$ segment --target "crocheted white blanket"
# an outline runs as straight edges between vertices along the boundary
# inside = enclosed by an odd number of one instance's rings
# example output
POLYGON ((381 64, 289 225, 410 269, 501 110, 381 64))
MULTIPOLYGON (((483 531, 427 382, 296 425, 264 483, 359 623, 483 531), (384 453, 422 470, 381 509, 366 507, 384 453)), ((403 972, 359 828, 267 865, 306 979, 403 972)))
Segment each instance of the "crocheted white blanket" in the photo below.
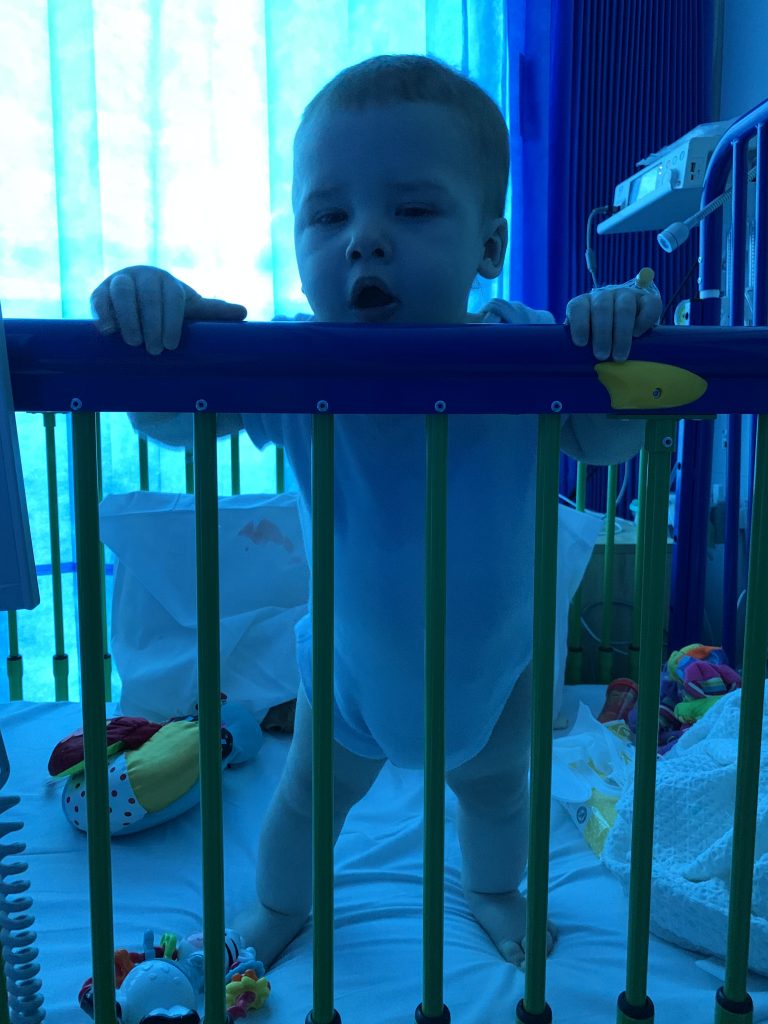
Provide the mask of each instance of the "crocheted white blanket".
MULTIPOLYGON (((657 763, 657 776, 651 916, 651 929, 657 936, 685 947, 725 958, 736 779, 737 746, 741 695, 740 689, 722 697, 657 763)), ((749 961, 749 969, 768 976, 768 751, 763 743, 761 754, 749 961)), ((602 858, 607 867, 620 877, 628 892, 630 862, 633 786, 631 782, 617 803, 617 819, 606 840, 602 858)), ((762 733, 766 736, 764 711, 762 733)))

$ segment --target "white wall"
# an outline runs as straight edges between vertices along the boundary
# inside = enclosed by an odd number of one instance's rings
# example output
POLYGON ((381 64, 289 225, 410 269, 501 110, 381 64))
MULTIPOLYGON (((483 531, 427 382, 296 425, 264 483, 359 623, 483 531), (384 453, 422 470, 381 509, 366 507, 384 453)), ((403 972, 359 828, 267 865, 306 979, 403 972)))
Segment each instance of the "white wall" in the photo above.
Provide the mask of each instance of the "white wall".
POLYGON ((764 0, 722 0, 722 80, 720 94, 720 119, 731 118, 743 113, 768 97, 768 2, 764 0))

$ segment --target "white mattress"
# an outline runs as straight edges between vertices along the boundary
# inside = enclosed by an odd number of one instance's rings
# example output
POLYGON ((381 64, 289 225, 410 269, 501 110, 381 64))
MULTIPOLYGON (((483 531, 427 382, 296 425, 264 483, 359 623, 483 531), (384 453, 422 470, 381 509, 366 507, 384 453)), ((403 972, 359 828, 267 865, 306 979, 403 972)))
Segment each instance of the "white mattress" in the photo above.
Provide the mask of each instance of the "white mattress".
MULTIPOLYGON (((411 1019, 421 996, 421 774, 387 766, 366 798, 352 812, 337 846, 335 1005, 346 1024, 400 1024, 411 1019)), ((80 705, 23 703, 1 706, 0 721, 13 772, 5 793, 21 795, 22 803, 7 816, 22 815, 26 826, 18 837, 26 842, 48 1019, 58 1024, 87 1020, 77 1004, 78 989, 91 972, 86 840, 63 819, 59 785, 47 782, 47 760, 54 745, 80 725, 80 705)), ((558 1024, 614 1022, 617 994, 624 989, 627 903, 619 881, 601 866, 564 810, 553 804, 549 915, 560 929, 560 939, 547 965, 548 1001, 558 1024)), ((198 808, 171 822, 113 842, 113 883, 116 945, 139 951, 146 928, 186 935, 202 927, 198 808)), ((514 1019, 514 1009, 523 992, 523 974, 501 960, 493 944, 467 911, 461 892, 453 794, 446 792, 446 893, 444 998, 456 1023, 514 1019)), ((258 806, 266 805, 288 750, 288 738, 267 737, 255 762, 225 772, 226 889, 231 903, 250 889, 258 829, 258 806)), ((659 1024, 684 1024, 712 1020, 715 990, 721 982, 699 965, 702 957, 651 937, 648 986, 659 1024)), ((311 1010, 311 934, 307 927, 269 973, 273 997, 252 1019, 293 1024, 311 1010)), ((567 687, 564 711, 573 719, 579 698, 598 710, 600 687, 567 687)), ((768 1020, 768 979, 750 977, 756 1021, 768 1020)))

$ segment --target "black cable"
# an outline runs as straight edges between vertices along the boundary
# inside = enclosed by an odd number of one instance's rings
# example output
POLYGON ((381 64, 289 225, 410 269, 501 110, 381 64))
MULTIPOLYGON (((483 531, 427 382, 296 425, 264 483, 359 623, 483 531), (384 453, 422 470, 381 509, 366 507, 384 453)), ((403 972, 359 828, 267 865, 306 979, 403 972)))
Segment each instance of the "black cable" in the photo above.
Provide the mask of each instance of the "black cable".
POLYGON ((693 262, 689 271, 665 307, 662 314, 661 319, 662 323, 663 323, 670 309, 674 307, 675 302, 685 287, 692 275, 696 270, 698 266, 698 257, 693 262))

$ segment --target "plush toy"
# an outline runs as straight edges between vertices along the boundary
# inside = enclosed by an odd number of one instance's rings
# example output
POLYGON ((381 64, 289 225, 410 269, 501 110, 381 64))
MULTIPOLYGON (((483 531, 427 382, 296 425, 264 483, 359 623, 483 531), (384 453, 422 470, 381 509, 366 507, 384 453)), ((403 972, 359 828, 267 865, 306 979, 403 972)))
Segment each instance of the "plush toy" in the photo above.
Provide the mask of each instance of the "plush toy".
MULTIPOLYGON (((742 686, 738 672, 728 665, 726 652, 720 647, 695 643, 673 652, 662 669, 660 687, 658 751, 661 755, 667 753, 685 731, 697 721, 723 696, 742 686)), ((637 707, 635 704, 625 718, 633 734, 637 732, 637 707)))
MULTIPOLYGON (((165 933, 156 947, 153 934, 150 930, 144 934, 144 948, 142 953, 132 953, 122 949, 115 952, 116 1013, 122 1024, 201 1024, 200 1012, 203 1000, 204 958, 202 933, 197 933, 178 943, 175 934, 165 933)), ((263 1006, 271 992, 271 986, 265 975, 263 963, 255 959, 254 949, 247 947, 239 934, 227 928, 225 935, 225 968, 227 1016, 226 1024, 231 1024, 263 1006)), ((79 1004, 88 1015, 93 1017, 93 982, 89 977, 79 992, 79 1004)))
MULTIPOLYGON (((199 802, 199 723, 196 715, 155 724, 143 718, 119 717, 107 720, 110 833, 114 836, 126 835, 166 821, 184 812, 199 802)), ((53 777, 67 779, 62 794, 62 805, 66 818, 75 828, 87 831, 86 795, 82 730, 78 730, 55 746, 47 768, 53 777)), ((251 760, 260 748, 262 739, 258 716, 244 705, 222 699, 221 753, 224 766, 251 760)))

